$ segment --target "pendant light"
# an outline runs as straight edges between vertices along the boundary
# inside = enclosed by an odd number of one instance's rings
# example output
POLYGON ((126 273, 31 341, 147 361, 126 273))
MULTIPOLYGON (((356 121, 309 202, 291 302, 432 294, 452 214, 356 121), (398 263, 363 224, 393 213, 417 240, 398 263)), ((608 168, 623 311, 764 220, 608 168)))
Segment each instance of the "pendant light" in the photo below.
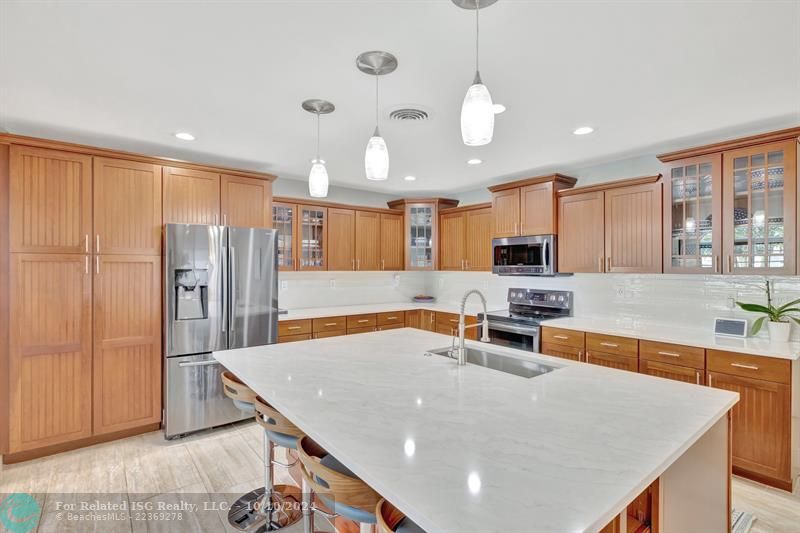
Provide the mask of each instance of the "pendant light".
POLYGON ((329 185, 329 180, 327 170, 325 166, 325 161, 320 158, 320 115, 332 113, 335 109, 334 105, 327 101, 319 99, 309 99, 302 102, 302 109, 317 115, 317 144, 316 157, 312 162, 312 166, 309 175, 309 195, 312 197, 322 198, 327 197, 329 185))
POLYGON ((382 51, 370 51, 358 55, 356 63, 358 69, 367 74, 375 76, 375 114, 376 124, 374 132, 367 144, 365 155, 365 172, 367 180, 380 181, 388 179, 389 163, 389 155, 387 146, 379 131, 379 94, 378 81, 380 76, 393 72, 397 67, 397 59, 392 54, 382 51))
POLYGON ((496 2, 498 0, 452 0, 454 4, 462 8, 475 10, 476 16, 476 39, 475 56, 476 70, 473 82, 467 91, 462 105, 461 116, 461 124, 462 140, 466 146, 480 146, 488 144, 492 141, 494 126, 494 112, 492 99, 488 89, 482 82, 479 70, 479 10, 496 2))

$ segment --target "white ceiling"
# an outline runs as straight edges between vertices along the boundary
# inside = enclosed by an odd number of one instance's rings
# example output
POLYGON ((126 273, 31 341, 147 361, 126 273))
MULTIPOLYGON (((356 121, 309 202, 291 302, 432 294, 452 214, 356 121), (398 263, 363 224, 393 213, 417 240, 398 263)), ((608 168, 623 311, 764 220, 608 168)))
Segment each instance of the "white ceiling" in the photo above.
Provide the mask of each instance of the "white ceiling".
POLYGON ((800 123, 800 1, 544 1, 502 0, 482 12, 481 74, 495 101, 507 105, 506 113, 497 117, 494 141, 487 147, 467 148, 460 140, 459 113, 464 94, 473 77, 474 15, 445 0, 173 2, 37 2, 1 0, 0 5, 0 127, 9 131, 268 171, 290 179, 306 177, 315 148, 315 118, 300 109, 300 101, 313 97, 330 99, 337 111, 322 119, 322 151, 333 184, 399 194, 464 191, 505 177, 593 162, 674 145, 671 141, 762 125, 800 123), (371 184, 364 178, 363 151, 373 129, 374 81, 354 68, 355 56, 370 48, 390 51, 400 59, 398 71, 382 79, 382 115, 401 104, 418 104, 431 112, 432 120, 424 123, 392 123, 385 119, 381 128, 391 153, 390 180, 371 184), (585 123, 596 127, 595 135, 573 136, 572 129, 585 123), (190 144, 173 138, 174 131, 191 131, 198 139, 190 144), (467 166, 464 161, 474 156, 486 160, 482 166, 467 166), (407 173, 419 177, 413 184, 402 180, 407 173))

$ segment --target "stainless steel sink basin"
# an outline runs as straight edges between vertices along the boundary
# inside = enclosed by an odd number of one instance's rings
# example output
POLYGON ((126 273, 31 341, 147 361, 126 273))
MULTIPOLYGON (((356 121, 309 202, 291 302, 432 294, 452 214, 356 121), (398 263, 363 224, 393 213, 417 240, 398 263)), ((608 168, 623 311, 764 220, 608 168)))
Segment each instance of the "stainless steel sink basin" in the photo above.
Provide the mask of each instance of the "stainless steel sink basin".
MULTIPOLYGON (((471 347, 465 347, 466 353, 466 359, 468 363, 526 378, 531 378, 556 370, 562 367, 549 365, 542 363, 520 359, 499 353, 471 347)), ((452 348, 448 347, 429 351, 427 354, 433 354, 456 358, 452 348)))

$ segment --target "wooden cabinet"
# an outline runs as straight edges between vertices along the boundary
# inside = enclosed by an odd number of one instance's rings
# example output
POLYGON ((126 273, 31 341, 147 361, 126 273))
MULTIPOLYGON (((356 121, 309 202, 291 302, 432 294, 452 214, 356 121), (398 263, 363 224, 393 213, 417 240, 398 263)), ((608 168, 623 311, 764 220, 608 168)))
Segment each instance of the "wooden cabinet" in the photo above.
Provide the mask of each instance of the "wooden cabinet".
POLYGON ((328 266, 327 256, 328 246, 328 211, 327 207, 301 204, 293 204, 282 202, 273 202, 272 207, 272 227, 277 230, 279 270, 287 271, 298 270, 326 270, 328 266))
MULTIPOLYGON (((736 364, 740 358, 738 354, 709 351, 709 369, 707 373, 708 386, 737 392, 740 396, 739 401, 732 409, 732 459, 734 472, 788 490, 792 488, 791 463, 791 426, 790 385, 784 382, 758 378, 760 366, 747 363, 738 363, 757 368, 751 369, 727 365, 738 374, 720 372, 712 362, 712 356, 716 356, 717 363, 724 363, 719 359, 726 359, 736 364), (751 371, 754 377, 745 377, 741 374, 751 371)), ((768 358, 757 358, 770 364, 768 358)), ((774 379, 769 371, 766 375, 774 379)), ((785 375, 788 381, 788 371, 785 375)))
POLYGON ((704 370, 706 365, 705 350, 700 348, 669 343, 658 342, 646 340, 639 340, 639 353, 640 359, 645 359, 673 365, 695 368, 700 370, 704 370))
POLYGON ((638 339, 592 333, 587 333, 585 339, 585 361, 592 364, 634 372, 638 372, 638 339))
POLYGON ((280 202, 275 201, 272 206, 273 227, 277 232, 277 242, 278 268, 282 271, 291 271, 296 269, 297 257, 297 251, 296 247, 298 218, 297 217, 297 205, 280 202))
POLYGON ((278 322, 278 343, 292 342, 295 341, 310 340, 312 337, 312 319, 300 319, 298 320, 283 320, 278 322))
POLYGON ((638 359, 636 358, 622 355, 596 351, 587 349, 585 353, 585 362, 606 367, 634 372, 638 372, 638 359))
POLYGON ((355 211, 350 209, 328 208, 328 238, 332 244, 328 252, 328 270, 355 270, 355 211))
POLYGON ((405 312, 405 326, 419 329, 423 329, 421 326, 421 310, 411 310, 405 312))
POLYGON ((392 209, 403 209, 405 226, 404 233, 404 242, 405 270, 437 270, 439 259, 439 214, 441 210, 457 206, 459 201, 441 198, 431 198, 429 199, 404 199, 388 202, 388 206, 392 209))
POLYGON ((355 212, 355 270, 372 271, 381 270, 380 214, 375 212, 361 211, 359 210, 355 212))
POLYGON ((161 255, 162 221, 162 170, 159 165, 116 159, 95 157, 94 161, 93 184, 93 208, 94 230, 90 245, 95 254, 161 255))
POLYGON ((639 359, 639 373, 646 374, 672 380, 679 381, 701 385, 705 385, 705 379, 704 372, 700 369, 644 359, 639 359))
POLYGON ((605 244, 606 272, 622 272, 626 273, 649 272, 662 272, 662 211, 661 182, 652 183, 612 189, 605 191, 605 244))
POLYGON ((582 332, 545 326, 541 328, 541 343, 540 352, 544 354, 576 361, 585 362, 585 334, 582 332))
POLYGON ((559 200, 559 238, 558 259, 560 272, 627 272, 662 272, 661 215, 661 184, 657 176, 569 190, 561 193, 559 200))
POLYGON ((92 431, 92 326, 91 277, 88 254, 12 254, 10 280, 9 373, 9 452, 13 453, 62 443, 91 436, 92 431))
POLYGON ((419 327, 424 330, 431 331, 436 331, 436 318, 437 312, 425 309, 421 309, 420 312, 420 322, 419 327))
POLYGON ((12 145, 10 149, 9 222, 10 251, 15 252, 63 253, 88 253, 89 241, 92 230, 92 157, 85 155, 40 148, 12 145))
POLYGON ((405 314, 402 310, 397 312, 386 312, 377 314, 377 323, 379 326, 400 325, 401 327, 405 326, 405 314))
POLYGON ((440 253, 439 270, 449 270, 491 271, 492 262, 491 251, 492 209, 486 203, 473 206, 443 210, 440 219, 440 253))
POLYGON ((381 270, 395 271, 404 269, 404 218, 402 214, 398 214, 380 213, 380 246, 381 270))
MULTIPOLYGON (((438 312, 435 315, 435 331, 442 334, 454 336, 458 334, 459 315, 454 313, 438 312)), ((478 332, 475 326, 465 330, 465 339, 478 340, 478 332)), ((476 316, 465 315, 465 326, 475 325, 478 322, 476 316)))
POLYGON ((557 192, 574 186, 577 179, 555 173, 554 175, 537 177, 494 186, 489 188, 492 193, 493 237, 497 238, 530 235, 558 234, 557 219, 557 192))
POLYGON ((163 223, 208 224, 217 224, 221 223, 220 210, 220 175, 212 172, 172 167, 163 167, 163 223))
POLYGON ((272 182, 265 180, 222 174, 221 179, 221 202, 222 224, 232 226, 268 228, 272 228, 272 182))
POLYGON ((161 259, 156 256, 95 255, 93 291, 94 297, 93 406, 93 427, 95 435, 113 432, 161 422, 161 259))
POLYGON ((563 273, 583 273, 604 272, 605 268, 604 253, 604 197, 602 191, 595 191, 566 196, 562 196, 559 201, 558 270, 563 273))
POLYGON ((584 362, 584 352, 583 348, 553 344, 548 342, 542 341, 540 349, 540 353, 547 355, 558 357, 571 360, 584 362))

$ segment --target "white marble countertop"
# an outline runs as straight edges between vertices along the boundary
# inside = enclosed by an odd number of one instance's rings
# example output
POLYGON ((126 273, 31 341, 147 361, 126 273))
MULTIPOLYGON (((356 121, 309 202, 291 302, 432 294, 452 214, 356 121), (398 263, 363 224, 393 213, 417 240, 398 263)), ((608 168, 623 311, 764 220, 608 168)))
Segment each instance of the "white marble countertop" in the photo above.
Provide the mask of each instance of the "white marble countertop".
MULTIPOLYGON (((460 313, 460 303, 455 302, 445 303, 429 303, 399 302, 397 303, 383 303, 348 305, 326 307, 291 309, 285 314, 279 316, 279 321, 350 315, 412 310, 419 309, 453 313, 460 313)), ((482 305, 473 300, 466 305, 466 314, 474 316, 483 311, 482 305)), ((489 307, 489 311, 495 310, 489 307)))
POLYGON ((800 359, 800 342, 773 342, 767 338, 757 337, 741 338, 718 336, 706 329, 678 327, 671 325, 637 322, 627 319, 571 317, 548 320, 542 325, 587 332, 622 336, 654 341, 687 345, 697 347, 794 360, 800 359))
POLYGON ((451 358, 424 355, 424 351, 449 345, 450 337, 407 327, 396 330, 216 352, 217 359, 355 473, 427 531, 596 531, 608 522, 676 460, 737 402, 735 393, 492 346, 493 350, 525 358, 544 359, 563 368, 529 379, 469 364, 460 368, 451 358))

